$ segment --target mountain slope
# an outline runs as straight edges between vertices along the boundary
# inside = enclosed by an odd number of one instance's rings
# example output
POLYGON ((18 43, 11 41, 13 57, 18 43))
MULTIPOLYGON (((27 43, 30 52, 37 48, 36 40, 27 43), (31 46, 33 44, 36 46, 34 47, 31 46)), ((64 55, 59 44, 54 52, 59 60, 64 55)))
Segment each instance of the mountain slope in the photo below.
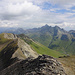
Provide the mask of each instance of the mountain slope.
MULTIPOLYGON (((14 33, 18 34, 23 33, 28 36, 35 41, 36 41, 42 44, 51 49, 56 50, 62 53, 66 54, 70 54, 71 56, 71 54, 75 55, 75 45, 74 47, 75 43, 75 31, 74 30, 68 31, 70 32, 63 30, 65 29, 61 29, 61 28, 57 26, 53 27, 46 25, 40 28, 36 28, 24 30, 21 28, 10 32, 14 33)), ((9 32, 11 31, 7 31, 9 32)))
POLYGON ((35 42, 31 39, 24 35, 25 36, 21 35, 18 35, 18 38, 16 35, 9 33, 3 33, 1 34, 0 35, 0 44, 2 47, 0 49, 0 70, 4 69, 5 68, 16 61, 18 61, 18 59, 21 60, 23 60, 29 57, 36 58, 37 58, 39 54, 44 54, 52 56, 58 58, 59 56, 63 56, 64 55, 56 51, 54 51, 50 49, 39 43, 35 42))
POLYGON ((50 49, 43 45, 37 42, 35 42, 31 39, 25 35, 24 34, 21 34, 17 36, 22 39, 31 46, 33 50, 40 54, 44 54, 52 56, 58 58, 60 56, 61 56, 65 55, 57 51, 50 49))
MULTIPOLYGON (((16 35, 9 33, 2 33, 4 34, 0 34, 0 40, 1 38, 0 43, 1 41, 0 45, 4 45, 3 46, 0 50, 0 74, 3 75, 12 75, 13 73, 13 75, 17 74, 15 75, 21 74, 19 75, 24 74, 39 74, 37 73, 42 74, 52 74, 57 75, 55 74, 59 74, 63 75, 62 74, 66 75, 62 67, 61 68, 61 64, 54 58, 53 58, 54 57, 58 57, 63 55, 62 54, 56 51, 52 50, 37 42, 35 42, 27 36, 26 36, 23 34, 18 35, 18 37, 16 35), (46 56, 46 55, 39 56, 39 57, 37 56, 39 55, 35 52, 39 52, 37 53, 42 54, 52 55, 50 56, 46 56), (32 59, 32 57, 38 57, 37 59, 32 59), (18 38, 19 36, 21 38, 18 38), (53 56, 53 57, 50 57, 52 56, 53 56), (36 67, 36 71, 35 69, 36 67)), ((67 63, 67 58, 63 58, 65 59, 59 58, 61 59, 57 59, 63 64, 67 63)), ((73 61, 71 65, 73 69, 72 75, 73 74, 75 73, 74 70, 74 63, 73 61)), ((71 70, 69 68, 68 66, 70 63, 67 64, 65 68, 67 68, 68 67, 68 70, 71 70)), ((68 72, 70 71, 67 72, 67 71, 65 72, 69 75, 68 72)), ((74 61, 75 56, 73 59, 74 61)), ((71 61, 69 60, 68 60, 69 62, 71 61)))
POLYGON ((29 57, 33 57, 34 58, 38 57, 38 54, 34 51, 33 50, 28 44, 19 38, 17 38, 17 36, 13 34, 9 33, 3 33, 1 34, 0 35, 0 70, 4 69, 5 68, 10 65, 16 61, 25 59, 29 57))
POLYGON ((26 31, 25 34, 32 38, 34 40, 50 48, 51 49, 52 49, 62 52, 66 54, 75 54, 75 45, 74 47, 75 43, 75 37, 71 34, 63 29, 62 29, 57 26, 53 27, 46 25, 40 28, 36 28, 32 29, 26 31))

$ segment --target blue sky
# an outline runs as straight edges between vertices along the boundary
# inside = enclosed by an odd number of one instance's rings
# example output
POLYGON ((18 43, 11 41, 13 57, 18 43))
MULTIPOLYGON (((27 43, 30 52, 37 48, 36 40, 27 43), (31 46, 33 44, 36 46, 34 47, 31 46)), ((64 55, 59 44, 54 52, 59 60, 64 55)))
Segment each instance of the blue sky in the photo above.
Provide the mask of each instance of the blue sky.
POLYGON ((75 31, 75 0, 0 0, 0 27, 16 27, 29 28, 40 27, 46 24, 51 25, 49 26, 54 26, 56 25, 67 30, 74 29, 75 31))

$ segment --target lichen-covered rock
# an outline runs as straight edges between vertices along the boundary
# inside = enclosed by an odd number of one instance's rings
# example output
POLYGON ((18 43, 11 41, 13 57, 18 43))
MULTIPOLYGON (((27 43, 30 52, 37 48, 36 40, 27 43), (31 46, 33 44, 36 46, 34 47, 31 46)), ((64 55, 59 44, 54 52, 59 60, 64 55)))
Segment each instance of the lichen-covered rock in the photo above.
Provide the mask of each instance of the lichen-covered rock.
POLYGON ((0 75, 66 75, 64 71, 64 70, 59 62, 54 58, 50 56, 44 55, 40 56, 38 58, 34 59, 28 58, 25 60, 18 61, 12 65, 8 67, 2 71, 1 70, 0 75))

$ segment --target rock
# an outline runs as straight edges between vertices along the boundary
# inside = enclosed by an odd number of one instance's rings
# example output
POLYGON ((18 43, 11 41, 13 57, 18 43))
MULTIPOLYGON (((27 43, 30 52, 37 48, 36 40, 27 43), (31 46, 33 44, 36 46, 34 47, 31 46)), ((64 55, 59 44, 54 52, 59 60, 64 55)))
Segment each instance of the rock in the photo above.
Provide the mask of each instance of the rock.
POLYGON ((30 57, 37 58, 38 57, 38 53, 35 52, 30 46, 31 45, 29 45, 23 40, 19 38, 14 34, 10 33, 4 33, 4 38, 10 39, 15 40, 13 39, 18 39, 18 42, 17 46, 18 44, 18 49, 12 54, 12 58, 15 58, 16 57, 20 59, 24 59, 30 57))
POLYGON ((15 60, 13 59, 18 58, 19 60, 23 60, 29 57, 37 58, 38 56, 38 54, 34 51, 33 50, 26 42, 23 42, 25 41, 19 38, 14 34, 10 33, 3 33, 5 35, 3 35, 5 39, 6 37, 6 41, 7 39, 11 40, 6 43, 3 44, 5 44, 2 49, 1 51, 0 49, 0 71, 11 65, 12 61, 13 63, 17 60, 15 60), (14 61, 14 62, 13 62, 13 61, 14 61))
POLYGON ((50 56, 44 55, 40 56, 39 57, 35 59, 27 58, 26 60, 22 60, 18 61, 5 69, 0 72, 0 75, 66 75, 66 74, 60 63, 54 58, 50 56))
POLYGON ((17 36, 15 34, 9 33, 4 33, 4 38, 11 39, 17 39, 17 36))
POLYGON ((23 40, 19 38, 18 39, 18 47, 19 47, 16 52, 12 55, 12 58, 15 58, 16 57, 20 59, 24 59, 30 57, 37 58, 38 57, 38 53, 33 50, 30 45, 29 45, 23 40))

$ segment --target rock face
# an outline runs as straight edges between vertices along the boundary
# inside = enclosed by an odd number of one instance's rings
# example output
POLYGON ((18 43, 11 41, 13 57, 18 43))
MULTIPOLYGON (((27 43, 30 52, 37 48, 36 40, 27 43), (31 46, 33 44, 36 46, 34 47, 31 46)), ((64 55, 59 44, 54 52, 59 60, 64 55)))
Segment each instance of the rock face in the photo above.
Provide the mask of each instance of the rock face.
POLYGON ((15 34, 9 33, 4 33, 4 38, 11 39, 17 39, 17 36, 15 34))
MULTIPOLYGON (((13 34, 9 33, 4 33, 3 37, 4 35, 4 38, 8 38, 5 40, 9 39, 11 41, 7 43, 5 47, 4 45, 2 50, 0 50, 0 71, 4 69, 12 64, 12 61, 14 63, 18 60, 23 60, 29 57, 37 58, 38 56, 38 54, 34 51, 33 50, 28 44, 21 39, 19 38, 17 38, 17 36, 13 34), (17 58, 17 59, 16 60, 16 58, 17 58)), ((5 43, 4 42, 4 44, 5 44, 5 43)))
POLYGON ((17 46, 18 44, 18 49, 13 53, 12 58, 15 58, 16 57, 20 59, 24 59, 29 57, 33 57, 34 58, 38 57, 38 55, 27 43, 23 40, 19 38, 14 34, 10 33, 4 33, 4 38, 10 39, 14 39, 12 40, 17 39, 18 39, 18 42, 17 46))
POLYGON ((12 57, 14 57, 12 58, 16 57, 20 59, 24 59, 30 57, 37 58, 38 56, 38 54, 29 46, 31 45, 29 45, 25 42, 23 42, 25 41, 19 38, 18 39, 18 47, 19 47, 15 53, 14 53, 12 57))
POLYGON ((39 57, 35 59, 27 58, 26 60, 22 60, 18 61, 12 65, 8 67, 0 72, 0 75, 66 75, 64 71, 64 70, 61 65, 57 60, 50 56, 44 55, 40 56, 39 57))

